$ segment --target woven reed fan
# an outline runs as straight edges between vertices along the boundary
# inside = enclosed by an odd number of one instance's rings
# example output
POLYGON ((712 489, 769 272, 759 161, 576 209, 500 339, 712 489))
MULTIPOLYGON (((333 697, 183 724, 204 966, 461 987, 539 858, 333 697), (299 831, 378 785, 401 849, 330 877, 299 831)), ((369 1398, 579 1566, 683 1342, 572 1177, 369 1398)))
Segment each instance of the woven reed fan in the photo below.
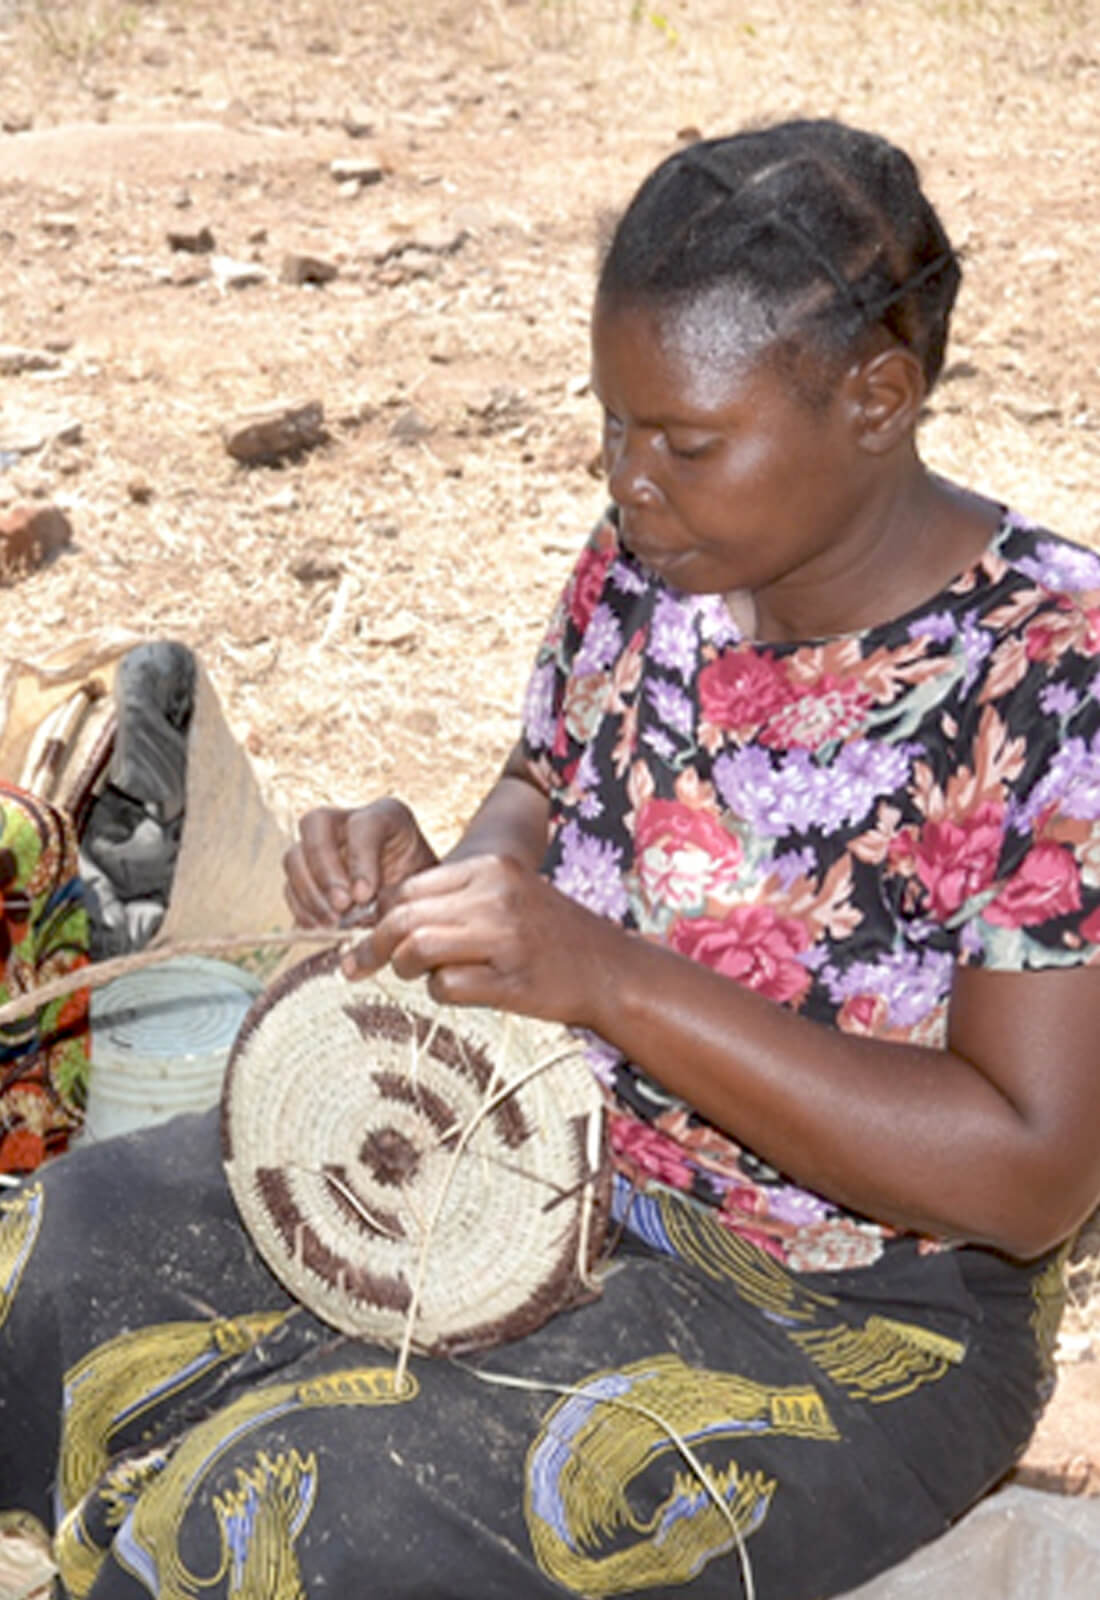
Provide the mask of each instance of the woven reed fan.
POLYGON ((338 1329, 394 1349, 404 1342, 429 1355, 475 1350, 527 1333, 589 1289, 585 1278, 605 1239, 610 1178, 603 1147, 601 1097, 577 1043, 564 1029, 492 1011, 437 1006, 423 986, 386 975, 350 982, 339 970, 339 952, 329 951, 297 964, 254 1003, 232 1048, 222 1098, 223 1153, 229 1184, 245 1224, 266 1263, 296 1298, 338 1329))

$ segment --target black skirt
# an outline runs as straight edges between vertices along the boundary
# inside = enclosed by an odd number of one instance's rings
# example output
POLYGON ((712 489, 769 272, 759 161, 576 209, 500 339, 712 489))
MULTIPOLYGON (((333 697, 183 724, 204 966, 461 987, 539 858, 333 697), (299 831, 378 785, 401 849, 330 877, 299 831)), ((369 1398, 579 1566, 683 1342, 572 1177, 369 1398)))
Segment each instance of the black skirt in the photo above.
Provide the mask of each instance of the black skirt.
POLYGON ((154 1595, 177 1600, 294 1600, 317 1596, 475 1600, 639 1594, 697 1599, 818 1600, 854 1587, 940 1533, 1009 1468, 1026 1444, 1050 1386, 1050 1350, 1062 1302, 1060 1254, 1026 1266, 974 1247, 927 1255, 911 1240, 894 1241, 876 1265, 841 1274, 793 1274, 677 1196, 643 1196, 616 1247, 597 1298, 559 1314, 535 1334, 464 1361, 413 1359, 403 1392, 395 1392, 393 1354, 335 1333, 289 1299, 255 1254, 224 1183, 214 1113, 71 1152, 0 1199, 0 1510, 28 1511, 56 1530, 55 1553, 68 1595, 108 1600, 154 1595))

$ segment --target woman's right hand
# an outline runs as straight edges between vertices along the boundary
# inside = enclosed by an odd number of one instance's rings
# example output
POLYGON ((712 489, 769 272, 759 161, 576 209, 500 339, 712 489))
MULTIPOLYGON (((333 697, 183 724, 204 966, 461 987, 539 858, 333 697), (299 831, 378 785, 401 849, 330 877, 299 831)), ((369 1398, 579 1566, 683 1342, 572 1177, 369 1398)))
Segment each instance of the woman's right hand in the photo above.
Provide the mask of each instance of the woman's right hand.
POLYGON ((407 804, 389 796, 360 808, 321 807, 304 814, 299 823, 299 839, 284 856, 285 897, 298 926, 328 926, 343 920, 354 921, 360 910, 369 921, 368 909, 381 893, 438 861, 407 804))

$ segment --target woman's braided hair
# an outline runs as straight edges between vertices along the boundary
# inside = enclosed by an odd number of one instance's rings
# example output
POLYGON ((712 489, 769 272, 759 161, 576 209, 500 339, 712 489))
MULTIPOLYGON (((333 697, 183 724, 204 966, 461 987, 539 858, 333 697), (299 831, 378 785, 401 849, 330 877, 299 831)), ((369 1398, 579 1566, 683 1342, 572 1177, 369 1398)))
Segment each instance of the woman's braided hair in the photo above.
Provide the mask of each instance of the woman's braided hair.
POLYGON ((811 343, 824 354, 841 355, 871 329, 883 328, 918 357, 930 390, 942 368, 951 311, 961 277, 958 260, 938 216, 924 195, 912 160, 883 138, 830 120, 795 120, 694 143, 663 161, 644 182, 617 223, 600 269, 599 293, 611 299, 684 300, 725 285, 747 294, 767 312, 773 327, 784 327, 794 309, 797 343, 811 343))

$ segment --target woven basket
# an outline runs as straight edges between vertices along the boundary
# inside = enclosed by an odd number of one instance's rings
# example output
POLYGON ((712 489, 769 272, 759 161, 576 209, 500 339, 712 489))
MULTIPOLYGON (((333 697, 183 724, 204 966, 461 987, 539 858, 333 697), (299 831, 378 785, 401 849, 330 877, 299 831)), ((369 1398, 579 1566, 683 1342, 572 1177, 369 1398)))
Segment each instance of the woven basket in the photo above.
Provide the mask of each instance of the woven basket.
POLYGON ((381 976, 350 982, 340 971, 338 953, 330 951, 302 962, 283 975, 250 1009, 231 1052, 222 1097, 223 1154, 229 1184, 246 1227, 265 1261, 295 1297, 336 1328, 396 1350, 411 1335, 411 1348, 431 1355, 480 1349, 527 1333, 591 1288, 586 1279, 606 1233, 610 1170, 604 1154, 601 1097, 576 1040, 562 1028, 492 1011, 437 1006, 422 985, 381 976))

